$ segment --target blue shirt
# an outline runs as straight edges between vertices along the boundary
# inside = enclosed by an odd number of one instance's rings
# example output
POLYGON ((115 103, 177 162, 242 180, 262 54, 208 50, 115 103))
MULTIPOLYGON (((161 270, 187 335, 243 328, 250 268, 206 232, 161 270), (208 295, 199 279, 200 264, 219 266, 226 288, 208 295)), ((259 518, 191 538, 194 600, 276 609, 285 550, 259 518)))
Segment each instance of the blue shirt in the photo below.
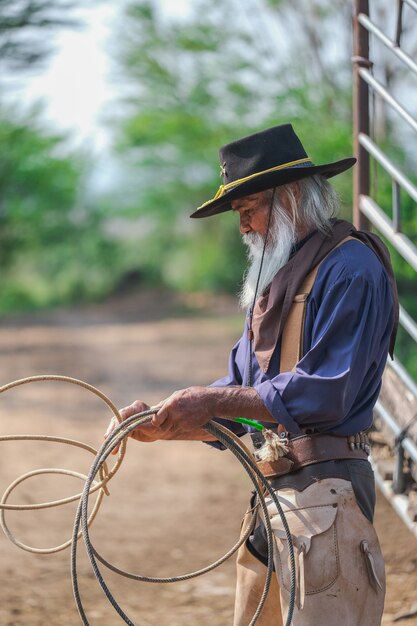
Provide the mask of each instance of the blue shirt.
MULTIPOLYGON (((372 422, 372 411, 380 391, 382 374, 385 366, 394 316, 393 296, 387 273, 375 253, 363 243, 350 240, 331 252, 321 264, 313 287, 307 302, 304 335, 304 355, 297 365, 295 372, 279 373, 280 355, 279 341, 276 346, 267 373, 262 371, 254 354, 249 354, 250 347, 247 334, 247 322, 242 336, 230 354, 228 376, 216 381, 213 386, 241 385, 248 377, 248 364, 251 357, 253 386, 273 417, 293 435, 302 434, 302 429, 310 428, 342 436, 352 435, 369 427, 372 422)), ((253 429, 225 420, 225 425, 239 435, 253 429)))

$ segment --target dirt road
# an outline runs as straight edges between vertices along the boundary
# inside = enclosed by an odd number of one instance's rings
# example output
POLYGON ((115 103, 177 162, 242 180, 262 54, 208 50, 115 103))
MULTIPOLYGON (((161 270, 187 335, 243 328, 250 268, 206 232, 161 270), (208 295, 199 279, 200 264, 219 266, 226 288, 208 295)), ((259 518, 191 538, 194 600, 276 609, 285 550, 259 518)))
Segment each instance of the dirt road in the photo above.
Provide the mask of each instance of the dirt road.
MULTIPOLYGON (((59 373, 83 379, 102 389, 120 407, 139 397, 153 404, 179 387, 206 383, 224 374, 229 348, 240 333, 240 318, 231 299, 216 300, 216 304, 199 298, 192 302, 198 314, 190 315, 183 303, 164 294, 150 293, 124 297, 106 304, 4 320, 0 325, 0 384, 32 374, 59 373)), ((106 498, 91 532, 95 548, 117 566, 143 574, 169 576, 199 568, 223 554, 235 541, 251 486, 233 457, 198 443, 176 443, 138 444, 130 441, 125 462, 111 484, 111 496, 106 498)), ((0 626, 75 626, 80 623, 72 596, 68 551, 52 555, 36 555, 21 551, 0 534, 0 626)), ((231 560, 209 575, 174 585, 148 585, 134 582, 104 571, 109 586, 130 618, 140 626, 231 626, 234 588, 234 564, 231 560)), ((0 397, 0 434, 53 434, 78 439, 98 448, 110 417, 108 409, 85 391, 58 383, 43 383, 14 389, 0 397)), ((411 607, 417 595, 417 542, 383 499, 379 498, 376 522, 387 564, 388 593, 383 625, 393 624, 393 616, 411 607)), ((59 444, 21 442, 1 444, 0 467, 0 488, 2 493, 9 483, 23 472, 42 467, 62 467, 86 473, 93 457, 87 453, 59 444)), ((41 512, 9 513, 6 521, 21 541, 41 547, 59 544, 70 536, 76 506, 70 505, 41 512)), ((91 625, 109 626, 121 623, 99 588, 80 546, 79 578, 82 594, 91 625)), ((26 503, 48 500, 76 493, 81 487, 73 477, 37 477, 19 487, 11 500, 26 503)), ((417 624, 417 617, 394 623, 417 624)))

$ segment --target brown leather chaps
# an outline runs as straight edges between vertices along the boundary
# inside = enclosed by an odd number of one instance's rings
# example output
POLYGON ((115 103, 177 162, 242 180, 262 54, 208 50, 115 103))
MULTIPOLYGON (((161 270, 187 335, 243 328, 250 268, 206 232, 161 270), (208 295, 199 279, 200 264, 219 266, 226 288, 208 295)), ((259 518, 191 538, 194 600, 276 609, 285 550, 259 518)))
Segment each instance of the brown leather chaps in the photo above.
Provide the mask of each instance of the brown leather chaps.
MULTIPOLYGON (((293 626, 325 626, 337 623, 346 626, 380 626, 383 610, 385 591, 385 576, 383 559, 374 527, 357 505, 351 483, 341 478, 325 478, 315 482, 300 492, 290 489, 282 489, 277 494, 287 519, 294 543, 297 583, 293 626)), ((275 572, 269 593, 257 626, 281 626, 285 621, 288 609, 290 582, 289 555, 282 522, 274 504, 268 499, 268 509, 275 540, 274 551, 275 572)), ((237 583, 234 626, 249 626, 262 593, 266 575, 266 567, 243 545, 239 550, 237 562, 237 583)), ((243 529, 249 524, 253 513, 247 513, 243 523, 243 529)), ((263 524, 259 514, 256 524, 263 524)))

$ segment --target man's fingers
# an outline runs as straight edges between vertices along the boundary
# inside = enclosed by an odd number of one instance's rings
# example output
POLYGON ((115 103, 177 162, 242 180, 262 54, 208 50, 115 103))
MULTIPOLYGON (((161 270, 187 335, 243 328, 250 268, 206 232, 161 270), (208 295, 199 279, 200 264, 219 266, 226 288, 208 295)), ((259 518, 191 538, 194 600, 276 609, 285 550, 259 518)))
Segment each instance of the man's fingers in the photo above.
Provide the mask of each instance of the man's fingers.
POLYGON ((124 407, 119 411, 121 415, 123 420, 125 420, 133 415, 140 413, 149 409, 149 405, 139 400, 135 400, 131 405, 124 407))
MULTIPOLYGON (((152 425, 162 430, 166 430, 169 429, 170 425, 169 420, 168 421, 169 414, 167 410, 162 407, 161 407, 158 412, 152 418, 152 425)), ((153 408, 157 408, 159 407, 155 407, 153 408)))
POLYGON ((104 437, 106 440, 111 433, 112 433, 115 428, 117 424, 117 421, 115 417, 113 416, 111 420, 105 433, 104 437))
POLYGON ((169 428, 169 424, 167 420, 167 416, 160 416, 159 414, 155 414, 152 418, 151 423, 153 426, 162 430, 167 430, 165 429, 169 428))
MULTIPOLYGON (((138 400, 127 406, 119 410, 123 422, 134 415, 150 409, 157 411, 150 422, 140 426, 131 431, 130 436, 139 441, 148 442, 160 439, 174 439, 178 429, 175 418, 176 414, 172 406, 172 396, 151 407, 148 405, 138 400)), ((104 438, 109 438, 118 425, 118 420, 114 417, 110 423, 104 438)), ((113 449, 112 454, 117 454, 120 444, 113 449)))

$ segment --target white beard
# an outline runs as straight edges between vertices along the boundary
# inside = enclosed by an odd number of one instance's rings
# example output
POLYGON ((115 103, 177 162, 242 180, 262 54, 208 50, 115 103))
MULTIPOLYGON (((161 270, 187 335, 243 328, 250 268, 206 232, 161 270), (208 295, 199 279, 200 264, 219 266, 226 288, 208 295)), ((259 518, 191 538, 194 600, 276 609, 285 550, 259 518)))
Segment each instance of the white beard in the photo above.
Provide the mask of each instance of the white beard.
MULTIPOLYGON (((296 242, 296 234, 294 224, 285 210, 275 204, 271 218, 268 240, 265 251, 256 297, 260 296, 268 287, 277 273, 288 261, 292 249, 296 242)), ((242 309, 247 309, 253 305, 256 286, 259 274, 264 244, 264 238, 259 233, 247 233, 242 236, 242 240, 248 248, 249 265, 245 273, 241 290, 239 294, 239 302, 242 309)))

